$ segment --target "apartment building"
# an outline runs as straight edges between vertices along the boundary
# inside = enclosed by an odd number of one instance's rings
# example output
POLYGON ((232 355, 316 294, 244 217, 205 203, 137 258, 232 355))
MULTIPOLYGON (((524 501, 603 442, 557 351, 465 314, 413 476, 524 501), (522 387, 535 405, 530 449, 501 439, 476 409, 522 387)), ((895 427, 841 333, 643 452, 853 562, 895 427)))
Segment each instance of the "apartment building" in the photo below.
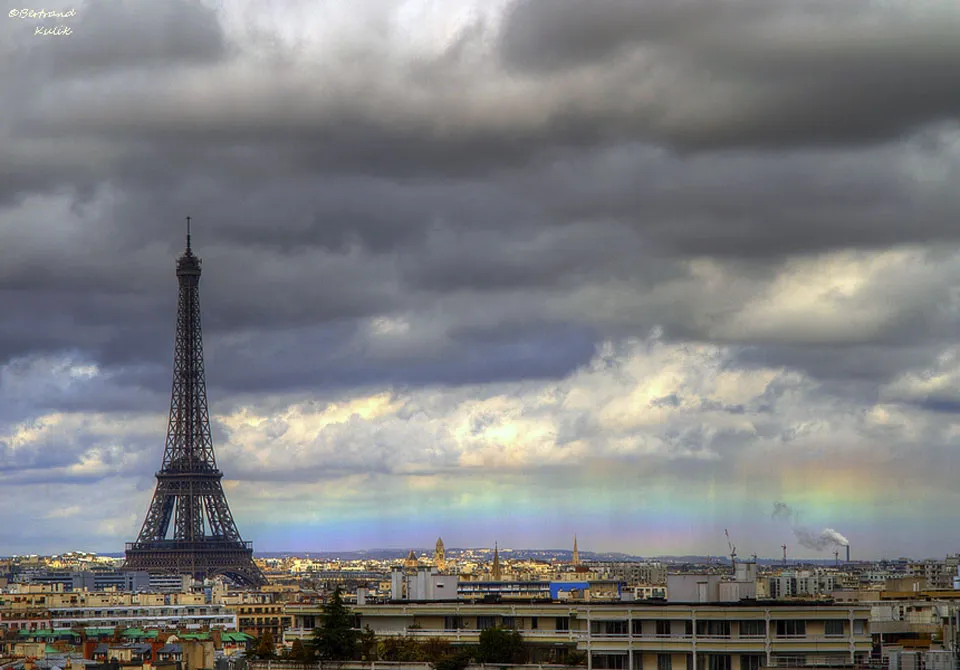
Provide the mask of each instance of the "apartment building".
POLYGON ((0 593, 0 629, 27 631, 78 627, 95 628, 135 627, 236 628, 236 617, 223 606, 206 604, 202 594, 184 593, 133 593, 73 591, 63 591, 60 585, 17 585, 12 593, 0 593))
MULTIPOLYGON (((872 648, 869 627, 870 607, 852 605, 755 602, 702 604, 613 602, 607 603, 411 603, 359 606, 353 609, 362 628, 368 626, 379 636, 405 636, 422 640, 445 638, 456 644, 476 644, 483 629, 499 626, 517 629, 530 647, 534 662, 563 662, 572 651, 586 652, 589 670, 755 670, 785 667, 846 668, 865 661, 872 648)), ((285 641, 310 636, 321 606, 300 605, 291 609, 293 625, 285 641)))
POLYGON ((911 563, 906 566, 906 576, 910 577, 921 578, 925 580, 925 589, 954 589, 954 579, 960 569, 960 555, 948 555, 945 560, 935 560, 931 559, 923 561, 911 563))
POLYGON ((100 591, 113 590, 121 592, 189 592, 193 581, 189 575, 148 574, 147 572, 129 572, 118 570, 100 570, 92 571, 36 569, 17 574, 17 584, 40 585, 67 592, 72 591, 100 591))
POLYGON ((608 563, 598 563, 594 564, 596 570, 602 574, 605 579, 621 581, 629 586, 638 585, 667 585, 667 566, 659 562, 610 562, 608 563))
POLYGON ((778 599, 796 597, 814 597, 827 596, 838 587, 837 574, 820 569, 812 570, 801 570, 789 569, 767 578, 767 591, 772 599, 778 599))
POLYGON ((284 632, 292 626, 293 616, 286 612, 283 604, 274 602, 238 602, 224 605, 224 607, 236 617, 238 630, 256 637, 260 637, 268 631, 276 641, 282 639, 284 632))
POLYGON ((118 627, 133 628, 186 629, 216 628, 233 630, 237 628, 237 616, 225 606, 210 604, 164 605, 105 605, 78 607, 49 607, 51 624, 54 629, 79 627, 90 628, 113 628, 118 627))

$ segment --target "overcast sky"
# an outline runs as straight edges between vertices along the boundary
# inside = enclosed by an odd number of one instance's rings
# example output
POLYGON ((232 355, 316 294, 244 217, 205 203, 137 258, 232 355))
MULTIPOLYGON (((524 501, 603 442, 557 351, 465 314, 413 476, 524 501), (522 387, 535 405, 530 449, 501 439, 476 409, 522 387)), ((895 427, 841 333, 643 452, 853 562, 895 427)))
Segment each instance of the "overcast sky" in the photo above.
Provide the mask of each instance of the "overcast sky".
POLYGON ((51 7, 77 14, 63 19, 0 18, 0 552, 120 551, 140 530, 161 461, 169 400, 176 305, 175 259, 183 250, 184 216, 194 217, 194 249, 204 262, 201 288, 208 388, 218 461, 238 528, 260 550, 332 550, 376 547, 489 546, 563 547, 642 554, 726 553, 725 527, 742 554, 833 557, 797 542, 832 527, 850 539, 853 557, 941 556, 958 550, 960 446, 960 4, 923 0, 159 0, 91 0, 51 7), (36 28, 59 25, 71 34, 35 35, 36 28))

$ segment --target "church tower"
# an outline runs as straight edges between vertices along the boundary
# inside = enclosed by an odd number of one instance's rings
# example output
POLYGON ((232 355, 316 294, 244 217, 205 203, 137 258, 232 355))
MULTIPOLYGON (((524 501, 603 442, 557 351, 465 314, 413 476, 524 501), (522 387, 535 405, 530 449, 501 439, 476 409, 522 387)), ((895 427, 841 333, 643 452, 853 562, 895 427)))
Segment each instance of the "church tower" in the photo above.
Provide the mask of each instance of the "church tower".
POLYGON ((442 538, 438 538, 435 550, 434 562, 438 570, 442 571, 446 568, 445 550, 442 538))
POLYGON ((495 548, 493 560, 492 573, 492 577, 493 581, 500 581, 502 578, 502 571, 498 551, 498 546, 495 542, 495 548))
POLYGON ((577 540, 576 535, 574 536, 573 547, 572 562, 574 566, 580 566, 580 558, 577 544, 577 540))

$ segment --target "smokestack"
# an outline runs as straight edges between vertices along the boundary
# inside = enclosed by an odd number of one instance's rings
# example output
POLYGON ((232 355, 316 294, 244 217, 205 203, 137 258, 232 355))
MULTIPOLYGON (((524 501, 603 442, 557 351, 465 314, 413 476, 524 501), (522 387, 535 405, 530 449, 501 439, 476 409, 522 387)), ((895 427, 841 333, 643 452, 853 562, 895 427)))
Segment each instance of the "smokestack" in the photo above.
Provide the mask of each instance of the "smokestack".
POLYGON ((846 546, 846 562, 849 564, 851 560, 850 557, 850 546, 848 543, 846 546))

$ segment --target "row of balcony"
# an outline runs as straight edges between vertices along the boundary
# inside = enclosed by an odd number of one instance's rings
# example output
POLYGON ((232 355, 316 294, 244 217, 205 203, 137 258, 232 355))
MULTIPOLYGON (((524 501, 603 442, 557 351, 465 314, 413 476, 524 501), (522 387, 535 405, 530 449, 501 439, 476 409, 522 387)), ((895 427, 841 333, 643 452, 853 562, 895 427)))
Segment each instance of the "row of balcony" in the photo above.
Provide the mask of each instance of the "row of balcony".
MULTIPOLYGON (((845 644, 851 639, 847 636, 803 635, 779 636, 768 638, 764 636, 743 636, 739 637, 699 635, 643 635, 592 633, 576 630, 565 631, 532 629, 518 631, 524 639, 563 639, 572 641, 601 640, 620 640, 652 643, 685 642, 712 642, 756 644, 784 642, 804 642, 826 644, 845 644)), ((397 631, 378 631, 378 636, 405 636, 422 638, 426 637, 443 638, 476 637, 481 634, 482 629, 433 629, 405 628, 397 631)), ((310 637, 313 633, 313 629, 303 628, 287 628, 286 635, 292 639, 310 637)))
POLYGON ((589 634, 592 639, 617 640, 626 640, 630 639, 637 640, 668 642, 672 641, 681 642, 686 641, 749 642, 776 642, 780 641, 807 642, 846 642, 850 636, 846 635, 773 635, 769 637, 762 635, 661 635, 633 633, 606 633, 600 632, 589 634))
POLYGON ((827 667, 841 667, 850 665, 850 660, 848 655, 841 656, 773 656, 770 660, 769 667, 788 668, 827 667))

